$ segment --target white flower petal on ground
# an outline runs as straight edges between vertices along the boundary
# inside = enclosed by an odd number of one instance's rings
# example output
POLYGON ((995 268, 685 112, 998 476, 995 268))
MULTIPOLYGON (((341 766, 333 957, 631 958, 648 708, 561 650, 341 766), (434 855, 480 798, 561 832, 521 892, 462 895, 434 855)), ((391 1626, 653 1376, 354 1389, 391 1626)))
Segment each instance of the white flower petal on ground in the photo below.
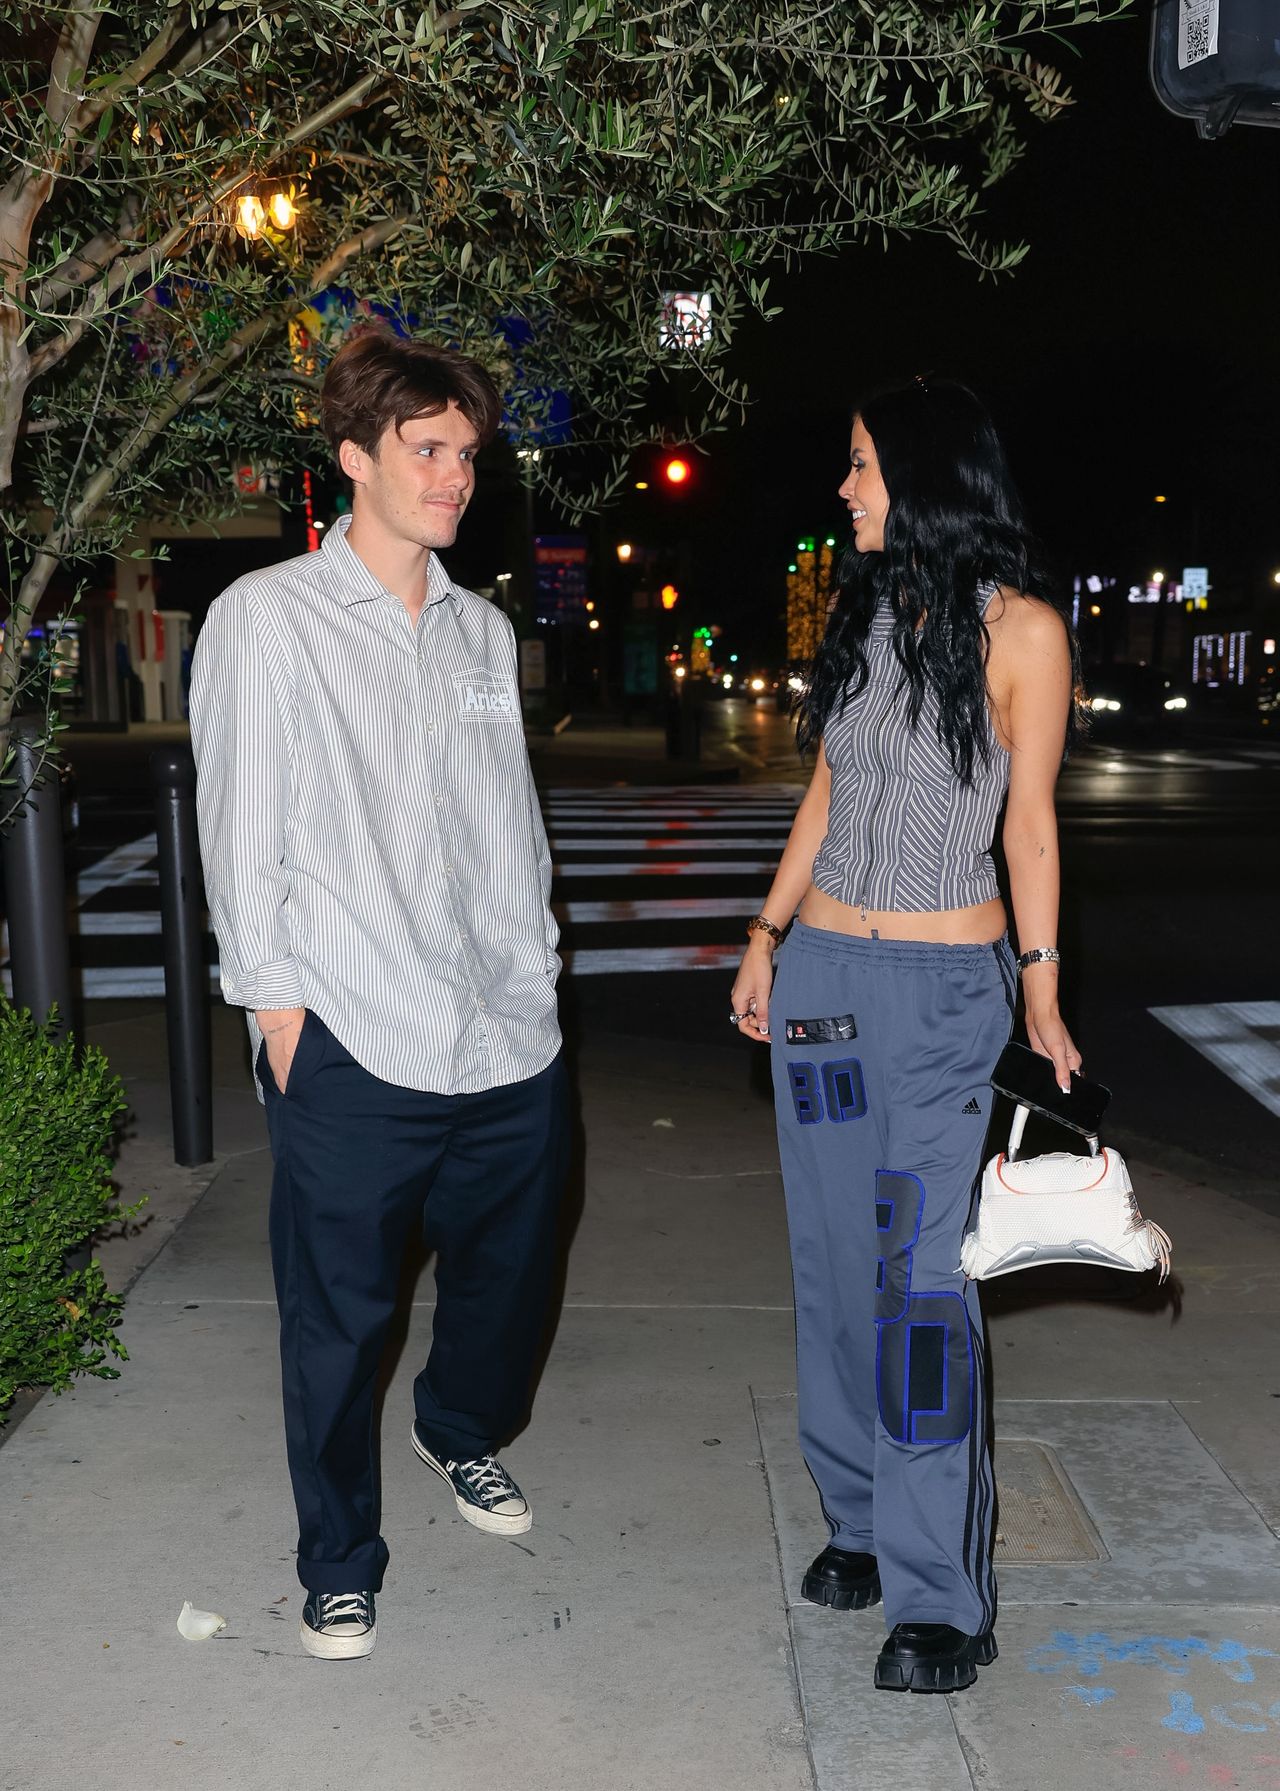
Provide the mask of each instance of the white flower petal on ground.
POLYGON ((184 1602, 176 1624, 179 1632, 188 1641, 199 1641, 208 1639, 227 1627, 227 1620, 219 1614, 195 1609, 188 1600, 184 1602))

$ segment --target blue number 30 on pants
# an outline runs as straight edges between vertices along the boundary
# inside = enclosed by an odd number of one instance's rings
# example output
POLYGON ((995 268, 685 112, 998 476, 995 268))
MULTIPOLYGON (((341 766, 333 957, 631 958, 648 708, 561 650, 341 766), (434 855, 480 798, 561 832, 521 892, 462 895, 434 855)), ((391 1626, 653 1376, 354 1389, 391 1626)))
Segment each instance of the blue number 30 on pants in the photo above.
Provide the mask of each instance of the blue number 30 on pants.
POLYGON ((926 1194, 921 1180, 913 1174, 879 1170, 876 1179, 876 1220, 880 1239, 875 1316, 877 1328, 877 1396, 881 1422, 888 1436, 899 1443, 934 1444, 959 1442, 968 1435, 973 1420, 974 1366, 968 1310, 959 1292, 916 1293, 912 1289, 913 1251, 919 1239, 926 1194))

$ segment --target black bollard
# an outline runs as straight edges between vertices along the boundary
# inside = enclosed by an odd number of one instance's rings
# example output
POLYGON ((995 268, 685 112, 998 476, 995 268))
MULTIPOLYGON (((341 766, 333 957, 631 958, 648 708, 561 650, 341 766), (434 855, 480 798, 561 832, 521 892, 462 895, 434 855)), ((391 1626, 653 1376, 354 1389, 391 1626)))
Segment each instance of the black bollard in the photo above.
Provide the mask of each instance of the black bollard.
POLYGON ((59 778, 56 764, 43 758, 37 725, 22 719, 13 723, 13 784, 0 793, 0 802, 6 810, 21 796, 21 809, 4 829, 2 850, 14 1006, 29 1009, 35 1019, 43 1022, 52 1007, 57 1007, 56 1033, 61 1037, 71 1028, 72 1001, 59 778))
POLYGON ((155 790, 171 1101, 175 1162, 190 1167, 212 1161, 212 1097, 208 973, 203 961, 204 914, 198 852, 195 798, 196 770, 190 747, 159 748, 150 755, 155 790))

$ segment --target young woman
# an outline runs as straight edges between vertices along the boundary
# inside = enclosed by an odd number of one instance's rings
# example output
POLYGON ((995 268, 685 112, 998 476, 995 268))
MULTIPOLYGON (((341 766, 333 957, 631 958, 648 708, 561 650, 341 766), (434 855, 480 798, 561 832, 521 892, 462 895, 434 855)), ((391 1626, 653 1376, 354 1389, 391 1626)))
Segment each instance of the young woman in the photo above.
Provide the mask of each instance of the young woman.
POLYGON ((1061 1086, 1082 1063, 1058 1009, 1058 851, 1053 791, 1073 710, 1073 651, 1066 624, 1045 597, 999 439, 982 405, 957 384, 918 380, 864 402, 853 423, 851 472, 839 490, 853 517, 854 545, 799 714, 799 745, 818 748, 814 773, 732 992, 732 1019, 745 1036, 771 1045, 797 1309, 800 1438, 831 1535, 802 1582, 804 1598, 843 1611, 883 1602, 890 1631, 874 1676, 883 1689, 958 1690, 995 1657, 995 1588, 991 1557, 994 1486, 988 1447, 983 1334, 977 1295, 957 1265, 993 1097, 988 1078, 1010 1033, 1017 970, 1022 974, 1029 1043, 1052 1060, 1061 1086), (1020 958, 1013 959, 989 849, 1003 804, 1005 845, 1020 958))

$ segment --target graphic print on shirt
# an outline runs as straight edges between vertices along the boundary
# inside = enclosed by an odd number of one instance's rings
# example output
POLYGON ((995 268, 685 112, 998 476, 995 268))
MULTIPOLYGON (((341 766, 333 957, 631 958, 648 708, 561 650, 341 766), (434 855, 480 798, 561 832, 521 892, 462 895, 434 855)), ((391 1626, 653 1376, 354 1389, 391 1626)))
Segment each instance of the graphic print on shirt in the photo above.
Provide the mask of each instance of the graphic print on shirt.
POLYGON ((461 718, 491 721, 516 721, 520 715, 520 704, 515 682, 511 677, 482 670, 454 674, 458 713, 461 718))
POLYGON ((920 1293, 913 1289, 914 1254, 924 1217, 925 1189, 920 1179, 913 1174, 879 1170, 876 1177, 876 1223, 880 1239, 875 1314, 877 1329, 876 1381, 880 1420, 887 1434, 896 1442, 918 1444, 956 1443, 967 1437, 973 1420, 974 1374, 968 1315, 963 1296, 954 1292, 920 1293))

